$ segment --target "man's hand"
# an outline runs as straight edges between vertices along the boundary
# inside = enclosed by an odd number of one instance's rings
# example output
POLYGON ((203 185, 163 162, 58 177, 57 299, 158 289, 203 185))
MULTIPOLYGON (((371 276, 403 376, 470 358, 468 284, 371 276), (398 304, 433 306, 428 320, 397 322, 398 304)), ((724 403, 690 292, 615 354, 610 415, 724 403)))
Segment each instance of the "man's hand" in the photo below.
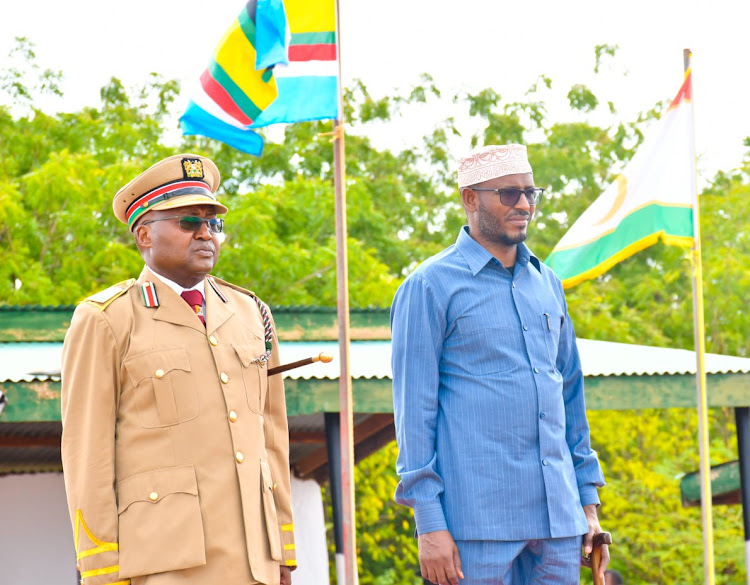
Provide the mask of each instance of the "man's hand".
MULTIPOLYGON (((597 508, 596 504, 592 504, 583 507, 587 521, 588 527, 588 532, 583 539, 583 546, 584 556, 582 557, 581 564, 590 568, 591 567, 590 556, 593 549, 593 539, 594 535, 603 532, 600 526, 596 510, 597 508)), ((599 569, 599 576, 602 582, 604 581, 604 572, 608 565, 610 558, 608 545, 604 544, 600 547, 602 552, 601 559, 601 563, 599 569)))
POLYGON ((463 579, 462 567, 458 549, 449 531, 443 530, 425 534, 418 534, 419 559, 422 577, 437 585, 459 585, 459 579, 463 579))
POLYGON ((280 565, 280 585, 291 585, 292 581, 291 570, 288 566, 280 565))

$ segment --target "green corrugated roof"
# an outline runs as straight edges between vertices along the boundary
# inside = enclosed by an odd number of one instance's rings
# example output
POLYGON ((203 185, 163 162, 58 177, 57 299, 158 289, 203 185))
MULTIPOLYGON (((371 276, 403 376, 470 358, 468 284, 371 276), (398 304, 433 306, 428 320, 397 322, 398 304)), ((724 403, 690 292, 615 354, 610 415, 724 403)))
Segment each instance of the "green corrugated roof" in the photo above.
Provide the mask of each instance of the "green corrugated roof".
MULTIPOLYGON (((62 341, 69 324, 75 307, 71 305, 67 306, 46 306, 34 305, 22 306, 0 305, 0 342, 39 342, 62 341)), ((332 307, 286 306, 271 306, 280 339, 285 341, 324 340, 338 340, 338 328, 337 309, 332 307)), ((389 321, 389 308, 368 307, 350 309, 350 338, 357 340, 382 340, 390 338, 389 321)))
MULTIPOLYGON (((0 389, 8 395, 8 405, 0 420, 17 421, 59 420, 59 377, 61 343, 22 343, 0 344, 0 389)), ((628 371, 618 375, 592 375, 585 364, 591 360, 589 350, 597 343, 607 346, 607 342, 590 342, 582 345, 581 356, 586 377, 586 403, 589 410, 620 410, 679 407, 694 408, 696 404, 695 376, 685 373, 628 375, 628 371)), ((290 411, 292 415, 338 410, 338 344, 330 341, 286 342, 280 345, 280 354, 284 364, 325 352, 334 355, 334 361, 328 364, 318 363, 293 370, 284 374, 290 411)), ((356 412, 392 412, 390 341, 353 341, 350 347, 350 372, 353 378, 354 408, 356 412)), ((707 377, 709 406, 750 406, 750 372, 732 373, 709 367, 707 377)), ((593 354, 610 354, 610 359, 623 360, 622 353, 605 352, 593 354)))

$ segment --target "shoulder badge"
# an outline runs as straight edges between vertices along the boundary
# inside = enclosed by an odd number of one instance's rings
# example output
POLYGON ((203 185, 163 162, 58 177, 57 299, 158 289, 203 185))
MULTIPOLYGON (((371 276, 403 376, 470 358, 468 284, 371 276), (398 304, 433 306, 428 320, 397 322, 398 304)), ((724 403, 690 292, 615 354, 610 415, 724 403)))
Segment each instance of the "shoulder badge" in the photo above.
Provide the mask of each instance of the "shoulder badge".
POLYGON ((101 311, 103 311, 116 299, 121 296, 135 284, 136 280, 132 278, 125 281, 123 281, 97 293, 85 299, 84 302, 88 303, 96 307, 101 311))

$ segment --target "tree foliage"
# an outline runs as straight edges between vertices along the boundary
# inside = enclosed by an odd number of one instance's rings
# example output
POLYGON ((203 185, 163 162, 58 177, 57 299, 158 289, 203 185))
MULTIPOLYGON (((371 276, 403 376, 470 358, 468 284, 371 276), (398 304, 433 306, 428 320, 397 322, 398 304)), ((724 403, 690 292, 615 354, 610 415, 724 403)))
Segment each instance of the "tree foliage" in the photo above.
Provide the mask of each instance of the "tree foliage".
MULTIPOLYGON (((126 88, 114 77, 101 91, 101 104, 70 113, 48 114, 35 106, 41 95, 60 95, 61 73, 38 69, 30 42, 20 38, 9 66, 0 71, 0 87, 13 107, 0 107, 0 273, 0 304, 68 304, 139 272, 142 262, 125 227, 113 218, 110 201, 118 188, 153 162, 180 150, 209 155, 224 173, 220 196, 228 203, 227 236, 216 274, 252 289, 273 305, 336 305, 331 122, 288 125, 280 142, 268 140, 263 158, 253 159, 220 143, 198 137, 183 138, 179 147, 171 143, 169 124, 179 86, 154 74, 141 87, 126 88)), ((520 101, 504 101, 501 87, 447 97, 428 75, 406 90, 377 98, 359 81, 345 92, 345 114, 351 126, 346 142, 349 279, 352 306, 389 305, 398 283, 420 262, 452 242, 464 218, 454 181, 452 145, 515 141, 529 144, 537 184, 549 190, 531 229, 530 245, 541 259, 634 154, 650 124, 660 116, 664 103, 626 123, 615 117, 615 104, 581 84, 558 89, 551 78, 542 74, 520 101), (448 104, 455 110, 412 147, 394 151, 377 147, 367 136, 367 128, 385 124, 395 132, 410 114, 448 104), (550 118, 547 104, 558 95, 570 106, 564 120, 550 118)), ((702 582, 701 527, 699 510, 680 507, 677 476, 698 467, 696 423, 693 411, 677 409, 662 411, 589 413, 594 446, 600 454, 608 484, 602 491, 602 521, 614 534, 613 563, 631 584, 702 582)), ((580 337, 693 349, 692 314, 688 259, 680 249, 656 245, 567 293, 570 312, 580 337)), ((743 297, 750 284, 747 268, 750 257, 750 155, 740 169, 718 173, 700 196, 708 351, 747 356, 750 324, 743 297)), ((416 548, 410 512, 393 504, 395 444, 359 463, 356 473, 359 560, 362 585, 418 584, 416 548)), ((715 509, 717 583, 735 583, 744 580, 740 508, 724 507, 715 509)), ((712 411, 712 463, 736 457, 732 410, 712 411)), ((595 47, 595 71, 616 55, 616 45, 595 47)))

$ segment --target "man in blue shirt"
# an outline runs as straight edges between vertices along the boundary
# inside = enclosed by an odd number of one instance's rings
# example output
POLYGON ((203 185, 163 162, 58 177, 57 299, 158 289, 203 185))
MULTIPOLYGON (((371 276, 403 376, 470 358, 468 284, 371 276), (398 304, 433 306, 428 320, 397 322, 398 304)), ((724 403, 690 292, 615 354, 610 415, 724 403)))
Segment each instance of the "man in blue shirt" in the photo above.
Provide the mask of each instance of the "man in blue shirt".
MULTIPOLYGON (((522 243, 543 190, 535 187, 525 145, 486 146, 459 162, 459 187, 469 226, 462 227, 455 244, 421 264, 403 283, 395 295, 391 313, 394 414, 399 448, 397 502, 414 508, 422 576, 436 584, 466 585, 579 584, 581 550, 590 554, 593 535, 601 531, 597 516, 597 487, 605 484, 596 453, 591 449, 584 401, 583 378, 575 337, 560 280, 522 243)), ((601 571, 605 571, 609 556, 605 546, 601 571)))

